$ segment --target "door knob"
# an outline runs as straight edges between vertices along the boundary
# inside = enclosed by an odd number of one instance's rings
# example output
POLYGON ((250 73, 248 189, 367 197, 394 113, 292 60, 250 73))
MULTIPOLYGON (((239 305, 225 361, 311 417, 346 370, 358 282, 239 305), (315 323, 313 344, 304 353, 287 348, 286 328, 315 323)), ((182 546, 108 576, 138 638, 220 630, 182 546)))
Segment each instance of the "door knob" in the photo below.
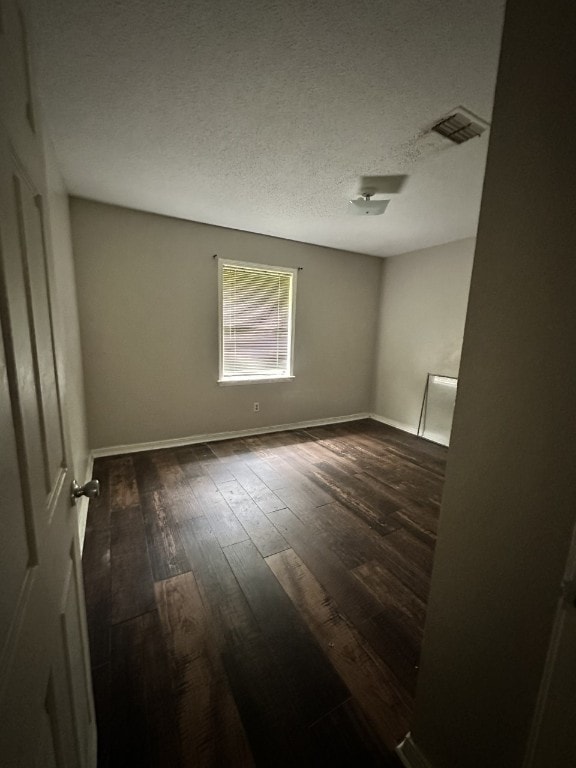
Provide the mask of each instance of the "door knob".
POLYGON ((71 493, 72 502, 75 503, 77 498, 84 496, 91 498, 99 496, 100 492, 100 484, 98 480, 93 479, 81 486, 75 480, 72 482, 71 493))

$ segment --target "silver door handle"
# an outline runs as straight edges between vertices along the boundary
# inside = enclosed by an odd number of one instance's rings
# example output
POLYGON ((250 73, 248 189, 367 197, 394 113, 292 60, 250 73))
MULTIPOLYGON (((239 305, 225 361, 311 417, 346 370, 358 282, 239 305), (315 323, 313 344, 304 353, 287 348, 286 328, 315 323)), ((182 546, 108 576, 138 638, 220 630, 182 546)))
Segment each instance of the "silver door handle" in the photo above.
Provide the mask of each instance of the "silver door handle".
POLYGON ((90 498, 94 498, 100 495, 100 485, 99 480, 93 479, 81 486, 74 480, 71 487, 71 494, 72 502, 75 503, 77 498, 84 496, 90 498))

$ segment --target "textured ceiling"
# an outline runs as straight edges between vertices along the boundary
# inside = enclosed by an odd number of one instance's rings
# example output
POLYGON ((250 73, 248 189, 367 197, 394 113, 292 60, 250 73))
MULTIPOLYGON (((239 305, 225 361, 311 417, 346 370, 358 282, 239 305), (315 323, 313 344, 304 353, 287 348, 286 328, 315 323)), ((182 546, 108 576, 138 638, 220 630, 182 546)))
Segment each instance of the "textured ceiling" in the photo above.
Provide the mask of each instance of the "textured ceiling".
POLYGON ((459 147, 427 131, 434 122, 459 104, 490 121, 503 13, 502 0, 154 0, 33 0, 38 59, 37 76, 48 125, 69 191, 79 196, 198 221, 381 256, 394 254, 475 235, 489 132, 459 147), (357 217, 347 214, 348 199, 357 194, 360 175, 408 174, 408 180, 382 217, 357 217))

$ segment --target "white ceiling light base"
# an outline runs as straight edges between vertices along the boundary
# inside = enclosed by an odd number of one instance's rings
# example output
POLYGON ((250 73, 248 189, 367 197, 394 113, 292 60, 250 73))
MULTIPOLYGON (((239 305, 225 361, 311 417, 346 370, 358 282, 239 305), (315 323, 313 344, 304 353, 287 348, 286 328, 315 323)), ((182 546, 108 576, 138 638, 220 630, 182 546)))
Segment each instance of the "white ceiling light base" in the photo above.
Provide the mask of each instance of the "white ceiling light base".
POLYGON ((350 200, 350 212, 356 215, 383 215, 390 200, 371 200, 371 194, 364 194, 362 197, 354 200, 350 200))

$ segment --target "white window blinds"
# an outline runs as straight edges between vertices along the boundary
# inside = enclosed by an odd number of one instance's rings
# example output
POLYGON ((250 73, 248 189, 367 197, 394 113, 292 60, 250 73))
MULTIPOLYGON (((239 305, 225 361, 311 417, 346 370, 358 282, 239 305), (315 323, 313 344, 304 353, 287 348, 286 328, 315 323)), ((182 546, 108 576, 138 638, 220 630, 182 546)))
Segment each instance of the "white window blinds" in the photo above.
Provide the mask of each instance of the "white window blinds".
POLYGON ((221 308, 221 361, 220 380, 238 380, 287 377, 292 375, 292 353, 293 307, 295 274, 294 270, 233 262, 220 262, 221 308))

